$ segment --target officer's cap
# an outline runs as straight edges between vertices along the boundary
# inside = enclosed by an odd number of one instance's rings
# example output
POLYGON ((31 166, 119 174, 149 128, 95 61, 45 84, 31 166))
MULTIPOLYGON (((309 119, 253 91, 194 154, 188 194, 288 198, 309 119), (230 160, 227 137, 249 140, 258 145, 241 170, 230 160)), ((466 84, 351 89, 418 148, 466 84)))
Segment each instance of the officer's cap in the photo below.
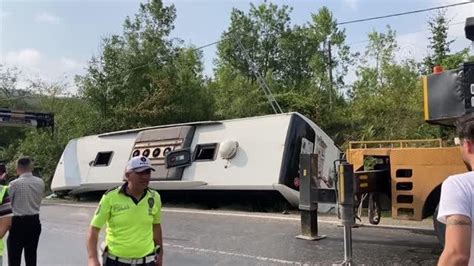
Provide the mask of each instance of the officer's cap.
POLYGON ((136 157, 132 157, 128 162, 126 168, 126 173, 134 171, 135 172, 141 172, 146 170, 150 170, 155 171, 155 169, 151 166, 151 162, 150 161, 147 157, 142 156, 138 156, 136 157))

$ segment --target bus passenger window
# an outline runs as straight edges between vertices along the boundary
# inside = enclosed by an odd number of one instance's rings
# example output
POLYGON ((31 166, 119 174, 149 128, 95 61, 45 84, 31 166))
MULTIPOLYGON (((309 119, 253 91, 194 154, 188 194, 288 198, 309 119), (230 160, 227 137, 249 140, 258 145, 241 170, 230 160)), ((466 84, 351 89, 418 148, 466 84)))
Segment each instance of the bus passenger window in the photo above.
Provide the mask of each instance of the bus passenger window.
POLYGON ((93 163, 93 166, 108 166, 110 163, 112 156, 113 152, 111 151, 107 152, 98 152, 95 159, 93 163))
POLYGON ((211 161, 215 160, 216 156, 217 147, 217 143, 214 143, 210 144, 201 144, 197 145, 194 154, 194 161, 211 161))

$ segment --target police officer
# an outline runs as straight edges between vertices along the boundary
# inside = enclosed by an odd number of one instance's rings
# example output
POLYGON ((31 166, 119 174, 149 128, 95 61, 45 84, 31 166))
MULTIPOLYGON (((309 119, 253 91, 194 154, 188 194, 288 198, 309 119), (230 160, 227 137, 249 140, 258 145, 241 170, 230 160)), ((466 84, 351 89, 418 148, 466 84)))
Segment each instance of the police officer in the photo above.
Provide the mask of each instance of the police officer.
POLYGON ((2 163, 0 163, 0 185, 6 185, 7 183, 7 171, 6 166, 2 163))
POLYGON ((106 246, 102 256, 104 266, 117 266, 138 265, 147 266, 162 265, 163 257, 163 250, 161 220, 161 199, 158 193, 148 188, 151 172, 154 171, 148 158, 141 156, 131 158, 126 167, 126 182, 121 186, 105 193, 101 200, 91 223, 87 244, 89 266, 99 266, 97 247, 99 232, 103 226, 107 223, 106 240, 106 246))
POLYGON ((3 261, 4 243, 3 238, 6 233, 10 228, 11 224, 12 212, 11 206, 10 199, 8 192, 7 186, 0 185, 0 266, 1 266, 3 261))

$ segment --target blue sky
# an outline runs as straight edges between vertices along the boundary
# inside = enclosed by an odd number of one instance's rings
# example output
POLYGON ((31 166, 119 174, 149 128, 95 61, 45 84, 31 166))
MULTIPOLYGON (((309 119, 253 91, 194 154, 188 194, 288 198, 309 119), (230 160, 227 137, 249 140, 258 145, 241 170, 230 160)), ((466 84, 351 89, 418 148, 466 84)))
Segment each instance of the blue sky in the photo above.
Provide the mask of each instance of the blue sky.
MULTIPOLYGON (((83 73, 88 60, 100 52, 101 37, 121 33, 122 24, 126 16, 133 16, 138 9, 140 1, 128 0, 32 0, 28 1, 18 0, 0 0, 0 62, 9 66, 17 66, 27 77, 39 77, 48 81, 60 80, 70 82, 74 75, 83 73)), ((182 38, 186 43, 200 46, 218 40, 222 32, 228 27, 230 14, 233 7, 247 11, 251 2, 258 5, 261 1, 194 0, 165 1, 165 4, 174 4, 178 12, 172 37, 182 38)), ((327 6, 338 20, 342 21, 388 14, 461 2, 464 0, 355 0, 295 0, 291 1, 271 1, 277 4, 286 4, 293 7, 292 24, 303 24, 309 21, 312 13, 316 13, 320 7, 327 6)), ((426 55, 427 37, 428 33, 426 21, 431 12, 346 25, 347 41, 355 51, 365 49, 367 33, 373 30, 382 30, 389 23, 399 34, 398 40, 400 47, 399 58, 421 58, 426 55)), ((456 40, 452 47, 454 51, 468 46, 469 42, 464 38, 463 23, 466 17, 474 15, 474 4, 449 8, 447 13, 452 22, 458 24, 452 25, 449 33, 450 37, 456 40)), ((204 55, 205 73, 211 76, 216 49, 212 46, 203 50, 204 55)))

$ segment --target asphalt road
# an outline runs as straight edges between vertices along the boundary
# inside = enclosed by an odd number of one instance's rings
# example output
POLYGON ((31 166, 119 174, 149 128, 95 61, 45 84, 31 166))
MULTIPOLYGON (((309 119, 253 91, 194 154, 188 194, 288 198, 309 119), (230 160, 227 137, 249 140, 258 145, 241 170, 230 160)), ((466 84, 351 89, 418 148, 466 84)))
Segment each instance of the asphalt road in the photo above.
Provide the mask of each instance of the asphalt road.
MULTIPOLYGON (((322 265, 339 264, 343 258, 343 232, 341 227, 327 221, 319 224, 320 233, 327 235, 326 239, 315 242, 294 239, 300 232, 300 226, 297 216, 278 214, 266 214, 239 212, 205 211, 192 209, 172 208, 164 209, 163 218, 165 265, 322 265)), ((408 230, 360 227, 353 229, 353 256, 356 264, 377 265, 384 264, 397 265, 434 265, 441 251, 433 234, 426 230, 408 230)), ((70 204, 48 204, 42 206, 41 216, 43 228, 38 251, 38 265, 86 265, 87 257, 85 245, 88 224, 93 213, 95 203, 70 205, 70 204)))

